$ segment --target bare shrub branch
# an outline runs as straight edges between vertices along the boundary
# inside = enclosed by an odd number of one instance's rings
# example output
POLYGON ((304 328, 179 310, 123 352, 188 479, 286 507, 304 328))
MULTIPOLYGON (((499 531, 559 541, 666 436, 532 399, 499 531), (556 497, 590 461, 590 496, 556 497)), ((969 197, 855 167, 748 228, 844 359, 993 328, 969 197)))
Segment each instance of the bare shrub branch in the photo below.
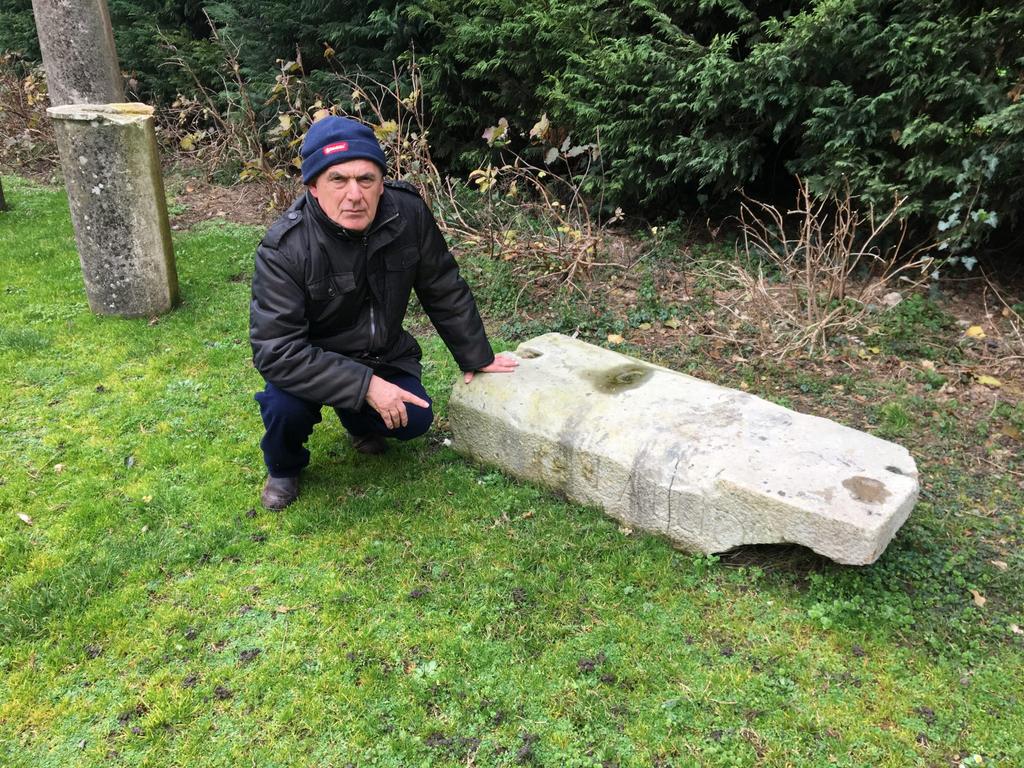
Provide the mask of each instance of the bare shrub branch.
MULTIPOLYGON (((530 162, 496 138, 491 128, 489 144, 497 150, 498 161, 472 172, 468 183, 443 177, 432 159, 421 72, 414 54, 403 65, 394 64, 390 79, 349 72, 333 72, 342 99, 328 99, 314 91, 306 77, 298 54, 294 61, 280 61, 275 83, 261 111, 254 108, 250 90, 239 72, 237 48, 211 25, 214 39, 223 51, 222 92, 206 89, 184 55, 167 42, 171 63, 187 73, 196 87, 193 96, 178 95, 169 129, 177 151, 202 160, 211 169, 231 160, 241 165, 240 181, 261 180, 273 186, 275 207, 285 207, 298 189, 299 147, 310 124, 329 115, 345 115, 370 126, 386 151, 391 176, 416 184, 433 211, 443 231, 469 246, 484 247, 492 258, 510 261, 525 286, 548 277, 578 291, 581 276, 598 267, 628 268, 611 255, 608 226, 624 217, 620 209, 607 221, 600 220, 583 191, 593 165, 601 158, 598 143, 573 146, 569 139, 559 135, 556 146, 546 146, 548 120, 544 116, 535 127, 534 147, 544 151, 544 166, 530 162), (261 119, 268 106, 277 109, 273 117, 261 119)), ((331 61, 331 48, 324 52, 331 61)))
POLYGON ((42 67, 12 53, 0 54, 0 164, 12 168, 50 172, 59 164, 59 157, 51 122, 46 113, 49 102, 45 74, 42 67))
POLYGON ((842 333, 849 333, 861 326, 871 306, 898 285, 909 290, 926 281, 933 259, 927 255, 933 245, 906 248, 907 224, 901 216, 907 198, 897 196, 888 210, 880 213, 871 205, 862 211, 848 189, 817 198, 800 178, 795 208, 785 211, 745 196, 737 218, 740 230, 736 261, 728 272, 747 300, 741 304, 731 300, 719 300, 720 307, 742 324, 753 326, 761 354, 790 354, 800 351, 824 351, 829 340, 842 333))

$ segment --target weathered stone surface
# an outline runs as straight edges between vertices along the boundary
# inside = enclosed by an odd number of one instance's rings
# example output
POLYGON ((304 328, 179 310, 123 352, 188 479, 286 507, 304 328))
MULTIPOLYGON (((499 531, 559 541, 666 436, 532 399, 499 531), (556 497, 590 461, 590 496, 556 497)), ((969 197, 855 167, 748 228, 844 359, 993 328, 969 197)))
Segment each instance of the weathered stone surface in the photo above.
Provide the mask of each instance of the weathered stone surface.
POLYGON ((178 285, 153 122, 153 108, 142 104, 116 104, 94 105, 77 104, 50 108, 69 197, 69 203, 90 307, 95 313, 129 316, 151 316, 169 310, 177 300, 178 285))
POLYGON ((725 388, 557 334, 548 334, 523 343, 516 352, 522 363, 514 375, 477 375, 469 386, 456 382, 448 409, 457 451, 517 476, 562 491, 573 501, 597 505, 628 526, 665 535, 684 549, 715 554, 748 543, 799 543, 842 564, 869 564, 879 557, 913 508, 918 492, 916 463, 902 447, 822 418, 797 413, 743 392, 725 388))
POLYGON ((120 70, 106 0, 33 0, 32 5, 42 55, 47 76, 48 92, 52 106, 85 103, 98 104, 124 102, 124 82, 120 70))

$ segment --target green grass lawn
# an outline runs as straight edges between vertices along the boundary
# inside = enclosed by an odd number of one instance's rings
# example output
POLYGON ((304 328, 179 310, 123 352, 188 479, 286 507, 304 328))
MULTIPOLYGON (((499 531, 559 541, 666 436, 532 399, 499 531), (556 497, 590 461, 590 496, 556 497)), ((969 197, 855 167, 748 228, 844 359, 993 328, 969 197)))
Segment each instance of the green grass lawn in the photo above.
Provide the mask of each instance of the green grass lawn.
MULTIPOLYGON (((1024 670, 1022 666, 1022 494, 1012 477, 966 473, 934 422, 916 416, 899 421, 900 441, 912 449, 927 436, 933 452, 920 459, 926 483, 920 506, 878 563, 862 569, 837 566, 795 548, 756 548, 722 559, 680 553, 659 537, 623 534, 614 521, 462 460, 443 444, 446 394, 458 371, 436 337, 425 338, 425 381, 437 400, 440 423, 428 438, 395 447, 385 458, 356 455, 328 410, 311 443, 314 458, 298 502, 281 514, 260 509, 262 427, 252 395, 261 385, 247 346, 248 272, 260 231, 213 221, 176 238, 183 305, 155 322, 94 316, 88 311, 64 195, 8 176, 3 187, 14 209, 0 219, 0 766, 894 766, 1024 766, 1024 670)), ((886 383, 860 382, 870 392, 886 383)))

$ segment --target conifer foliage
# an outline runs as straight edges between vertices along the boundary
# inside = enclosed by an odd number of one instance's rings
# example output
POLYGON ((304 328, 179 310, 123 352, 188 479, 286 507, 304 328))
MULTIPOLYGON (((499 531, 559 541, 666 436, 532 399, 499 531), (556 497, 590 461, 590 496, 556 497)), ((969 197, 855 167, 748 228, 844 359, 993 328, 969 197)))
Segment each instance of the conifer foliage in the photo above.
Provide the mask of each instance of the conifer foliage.
MULTIPOLYGON (((956 251, 967 251, 1020 225, 1014 218, 1024 195, 1024 5, 993 0, 598 0, 373 0, 356 4, 333 0, 223 0, 205 5, 198 0, 109 0, 123 68, 132 74, 141 96, 161 102, 190 87, 182 72, 164 65, 168 40, 195 61, 195 71, 215 88, 223 87, 208 22, 237 46, 245 77, 257 93, 272 89, 279 59, 300 61, 306 74, 328 100, 341 97, 335 72, 391 76, 394 60, 415 51, 422 68, 435 157, 461 173, 478 164, 482 129, 505 117, 525 148, 529 127, 546 112, 554 136, 571 137, 574 144, 599 143, 602 153, 600 181, 609 204, 654 207, 664 213, 699 194, 714 199, 742 185, 772 185, 797 173, 821 194, 845 186, 868 202, 885 206, 897 195, 907 197, 907 211, 956 251)), ((0 0, 0 48, 35 53, 29 0, 0 0)))

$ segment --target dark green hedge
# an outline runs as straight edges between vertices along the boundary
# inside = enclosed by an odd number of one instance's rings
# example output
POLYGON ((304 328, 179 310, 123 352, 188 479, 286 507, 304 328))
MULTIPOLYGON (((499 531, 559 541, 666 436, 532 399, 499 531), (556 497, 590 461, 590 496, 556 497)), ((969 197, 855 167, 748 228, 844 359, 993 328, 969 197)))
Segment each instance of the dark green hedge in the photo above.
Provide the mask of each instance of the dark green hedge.
MULTIPOLYGON (((546 111, 558 136, 572 135, 574 144, 600 140, 607 199, 628 207, 645 206, 668 212, 700 195, 720 196, 735 188, 802 174, 821 190, 849 182, 854 192, 883 205, 896 193, 908 195, 912 211, 933 230, 955 235, 955 247, 969 248, 1016 225, 1024 189, 1024 3, 941 0, 801 0, 766 2, 755 0, 562 0, 372 0, 364 3, 263 0, 225 0, 205 7, 222 30, 240 46, 244 74, 257 90, 272 85, 276 59, 301 57, 307 73, 323 68, 325 43, 335 50, 334 66, 390 75, 392 61, 414 47, 420 55, 432 117, 435 155, 460 170, 479 156, 481 130, 504 116, 523 134, 546 111)), ((164 66, 158 28, 199 63, 199 71, 213 83, 217 61, 200 3, 110 1, 123 68, 136 74, 143 95, 160 101, 189 86, 179 71, 164 66)), ((33 51, 28 0, 0 0, 0 47, 33 51)))

